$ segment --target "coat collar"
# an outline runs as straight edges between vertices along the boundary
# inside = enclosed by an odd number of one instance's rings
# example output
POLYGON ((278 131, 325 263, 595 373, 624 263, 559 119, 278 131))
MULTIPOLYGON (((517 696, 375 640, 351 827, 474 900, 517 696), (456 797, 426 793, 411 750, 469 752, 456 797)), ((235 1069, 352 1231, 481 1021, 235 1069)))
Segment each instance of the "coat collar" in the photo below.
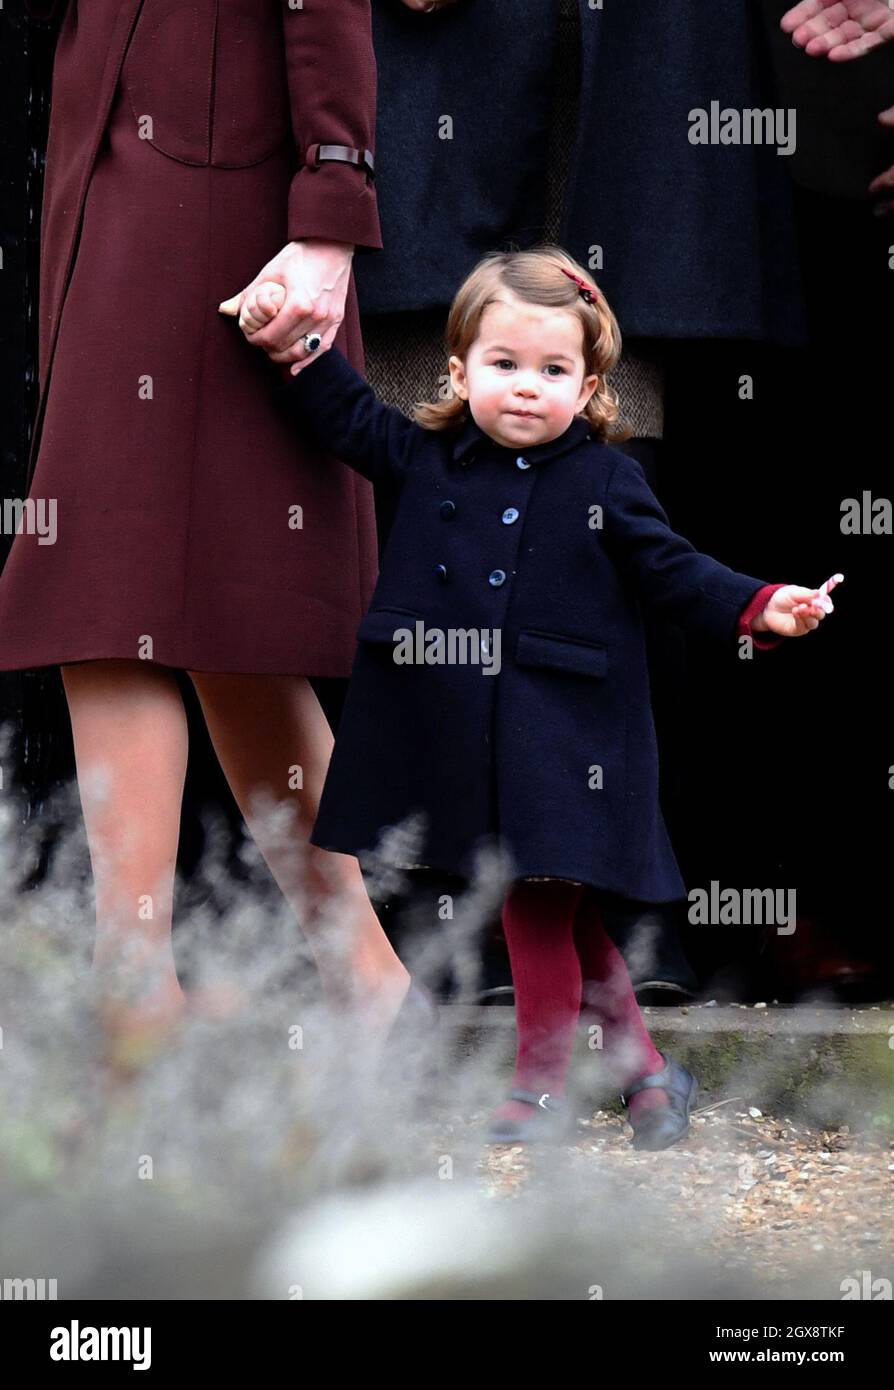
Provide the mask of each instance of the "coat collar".
POLYGON ((454 463, 486 450, 500 456, 511 457, 521 455, 531 464, 535 465, 559 456, 575 448, 590 436, 589 422, 583 417, 577 415, 564 433, 553 440, 530 448, 508 447, 499 445, 483 432, 470 416, 455 437, 452 453, 454 463))

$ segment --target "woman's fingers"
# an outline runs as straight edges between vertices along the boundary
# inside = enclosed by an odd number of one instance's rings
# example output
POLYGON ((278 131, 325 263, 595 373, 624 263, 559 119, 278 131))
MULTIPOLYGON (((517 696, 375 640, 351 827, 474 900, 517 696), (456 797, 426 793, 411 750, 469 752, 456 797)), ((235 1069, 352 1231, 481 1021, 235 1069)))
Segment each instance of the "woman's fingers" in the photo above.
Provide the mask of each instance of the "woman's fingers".
POLYGON ((313 351, 309 350, 302 339, 286 352, 275 356, 271 354, 272 360, 297 365, 299 370, 331 347, 338 333, 340 324, 332 324, 327 330, 319 334, 321 340, 319 346, 313 351))
POLYGON ((784 32, 790 33, 830 7, 831 0, 802 0, 783 15, 780 24, 784 32))
POLYGON ((324 294, 316 304, 305 294, 301 292, 297 297, 287 296, 275 318, 267 322, 252 338, 253 343, 267 351, 274 360, 284 360, 281 355, 287 353, 301 341, 307 334, 316 332, 322 335, 334 322, 330 312, 328 294, 324 294))
POLYGON ((839 0, 804 0, 784 14, 780 22, 783 31, 791 34, 795 43, 802 46, 812 39, 835 30, 840 25, 849 19, 846 5, 839 0))
MULTIPOLYGON (((286 288, 277 282, 263 282, 251 290, 243 293, 239 318, 240 326, 253 345, 263 348, 273 362, 283 364, 305 361, 315 354, 308 348, 306 340, 312 335, 321 343, 316 352, 333 343, 341 323, 341 316, 335 321, 321 309, 309 308, 299 300, 298 305, 299 317, 289 326, 284 322, 274 326, 274 321, 282 315, 285 320, 288 312, 286 288), (270 326, 280 328, 275 338, 270 326)), ((238 299, 225 302, 229 312, 238 299)))
POLYGON ((793 42, 804 49, 809 56, 826 56, 836 62, 858 58, 894 37, 894 16, 886 0, 803 0, 784 15, 780 22, 783 31, 791 34, 793 42))
POLYGON ((894 165, 876 177, 869 186, 869 192, 872 194, 891 194, 894 190, 894 165))

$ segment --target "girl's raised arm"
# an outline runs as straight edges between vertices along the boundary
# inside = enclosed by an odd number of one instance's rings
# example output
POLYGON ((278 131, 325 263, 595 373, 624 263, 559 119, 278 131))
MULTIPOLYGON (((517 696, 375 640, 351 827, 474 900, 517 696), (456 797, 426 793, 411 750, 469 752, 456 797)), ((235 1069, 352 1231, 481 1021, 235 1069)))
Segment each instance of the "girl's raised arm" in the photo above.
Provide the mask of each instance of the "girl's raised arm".
POLYGON ((723 641, 732 640, 737 633, 740 615, 766 581, 736 572, 697 549, 688 541, 674 532, 663 509, 649 487, 640 464, 624 455, 612 473, 607 489, 604 522, 604 543, 640 600, 674 622, 701 635, 723 641))

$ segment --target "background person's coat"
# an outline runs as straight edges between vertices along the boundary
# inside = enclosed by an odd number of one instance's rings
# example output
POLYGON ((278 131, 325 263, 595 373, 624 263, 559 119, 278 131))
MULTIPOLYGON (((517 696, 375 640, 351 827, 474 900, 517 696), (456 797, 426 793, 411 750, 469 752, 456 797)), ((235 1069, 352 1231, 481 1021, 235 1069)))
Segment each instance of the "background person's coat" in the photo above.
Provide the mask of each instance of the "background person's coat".
POLYGON ((587 266, 593 245, 602 247, 603 269, 594 271, 626 333, 637 337, 743 339, 799 344, 805 335, 789 158, 770 145, 690 143, 690 112, 710 110, 712 101, 735 112, 778 108, 760 10, 751 0, 713 0, 705 5, 686 0, 608 0, 600 10, 580 0, 583 76, 578 137, 569 178, 561 240, 587 266))
POLYGON ((358 650, 312 842, 353 855, 375 848, 382 831, 421 811, 427 831, 415 862, 462 875, 473 871, 476 849, 496 837, 511 852, 515 874, 567 877, 643 902, 669 901, 686 895, 658 803, 658 764, 639 602, 697 634, 733 645, 739 617, 764 581, 731 571, 673 533, 637 462, 592 438, 582 416, 556 441, 525 450, 503 448, 470 421, 460 430, 428 432, 382 402, 336 350, 276 390, 279 406, 295 425, 371 479, 399 486, 400 498, 371 608, 360 625, 358 650), (392 645, 397 629, 414 630, 417 620, 429 631, 472 630, 486 640, 499 630, 501 670, 487 675, 483 664, 395 664, 392 645))
POLYGON ((377 187, 385 247, 381 255, 356 270, 363 313, 422 309, 449 304, 461 280, 482 254, 508 238, 522 246, 532 244, 541 235, 546 197, 545 169, 558 13, 555 0, 464 0, 430 16, 411 11, 398 0, 373 0, 373 33, 379 79, 377 118, 377 187))
MULTIPOLYGON (((798 342, 804 331, 787 159, 766 146, 692 146, 688 113, 713 101, 735 109, 776 107, 765 37, 752 0, 659 0, 608 0, 600 10, 578 0, 581 46, 581 96, 559 241, 598 277, 627 336, 663 338, 727 338, 798 342), (599 270, 591 249, 602 247, 603 268, 599 270)), ((464 0, 434 15, 420 17, 395 0, 375 0, 372 19, 380 88, 377 119, 378 185, 385 251, 358 266, 358 292, 364 313, 445 306, 481 254, 509 243, 525 248, 542 238, 551 84, 568 79, 555 65, 558 0, 464 0), (443 139, 445 117, 449 118, 453 138, 443 139)))
MULTIPOLYGON (((53 545, 24 530, 16 536, 0 582, 0 666, 9 670, 101 658, 149 658, 167 666, 209 671, 343 677, 349 669, 355 627, 375 582, 377 551, 371 488, 346 468, 324 469, 269 409, 269 386, 277 371, 216 305, 244 287, 289 240, 318 237, 370 247, 381 245, 374 188, 364 170, 347 163, 314 164, 310 147, 322 143, 374 150, 375 74, 368 0, 308 0, 298 9, 273 0, 63 0, 51 14, 59 22, 42 216, 39 324, 40 398, 32 445, 31 497, 58 505, 58 535, 53 545)), ((350 284, 339 342, 349 357, 363 363, 356 295, 350 284)), ((33 0, 35 17, 50 15, 46 0, 33 0)))

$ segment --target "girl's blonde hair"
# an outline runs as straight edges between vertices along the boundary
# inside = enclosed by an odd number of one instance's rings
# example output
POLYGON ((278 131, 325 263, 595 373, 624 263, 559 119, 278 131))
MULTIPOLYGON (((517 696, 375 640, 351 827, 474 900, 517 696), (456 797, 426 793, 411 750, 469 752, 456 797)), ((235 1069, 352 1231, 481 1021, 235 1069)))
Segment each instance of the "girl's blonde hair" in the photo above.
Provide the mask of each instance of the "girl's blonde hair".
MULTIPOLYGON (((595 438, 606 440, 624 440, 633 432, 620 422, 619 398, 606 379, 620 358, 622 343, 619 325, 599 290, 592 304, 585 301, 578 286, 563 271, 570 272, 598 290, 590 275, 559 246, 543 245, 528 250, 490 253, 482 259, 460 286, 449 311, 445 340, 448 357, 454 354, 464 361, 478 335, 483 314, 488 304, 504 301, 505 290, 524 302, 555 308, 567 308, 582 322, 584 375, 597 374, 598 386, 582 411, 595 438)), ((436 402, 417 402, 412 415, 425 429, 440 430, 460 425, 469 417, 469 405, 451 391, 447 399, 436 402)))

